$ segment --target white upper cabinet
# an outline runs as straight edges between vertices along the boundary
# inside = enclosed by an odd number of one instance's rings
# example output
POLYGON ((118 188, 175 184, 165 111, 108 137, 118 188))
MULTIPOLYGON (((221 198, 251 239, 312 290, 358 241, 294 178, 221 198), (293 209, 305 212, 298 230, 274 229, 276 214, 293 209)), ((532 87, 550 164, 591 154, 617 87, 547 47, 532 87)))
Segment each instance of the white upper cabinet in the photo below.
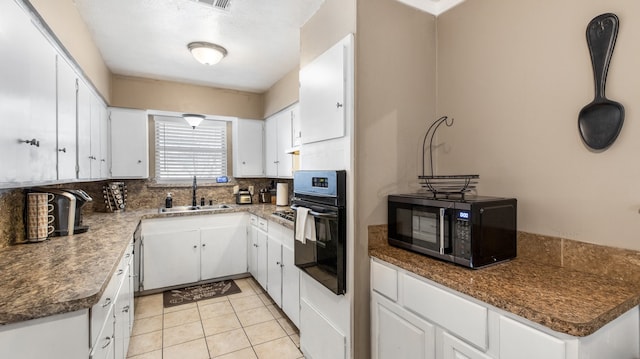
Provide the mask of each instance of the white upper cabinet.
POLYGON ((311 143, 345 136, 346 127, 345 115, 347 86, 346 79, 350 71, 348 66, 352 44, 352 36, 350 35, 332 47, 300 70, 300 114, 301 120, 300 124, 301 140, 302 144, 311 143))
POLYGON ((265 122, 261 120, 239 119, 233 121, 232 137, 233 135, 233 177, 264 177, 265 173, 264 168, 264 128, 265 122))
POLYGON ((148 117, 146 111, 142 110, 115 108, 109 108, 110 115, 111 167, 111 177, 116 178, 148 178, 149 174, 149 157, 148 124, 148 117))
POLYGON ((267 177, 290 178, 293 176, 293 163, 292 156, 287 153, 292 147, 292 115, 294 106, 281 111, 271 116, 265 120, 265 171, 267 177))
POLYGON ((84 81, 79 81, 78 92, 77 127, 78 131, 77 135, 78 151, 78 179, 84 180, 108 178, 108 149, 104 155, 102 155, 103 143, 107 143, 107 116, 106 107, 102 100, 94 93, 84 81))
POLYGON ((48 181, 54 180, 56 175, 56 53, 46 39, 32 23, 29 18, 19 6, 12 1, 4 1, 0 6, 0 48, 5 49, 0 70, 0 113, 2 124, 0 135, 0 148, 3 154, 0 164, 0 183, 10 183, 48 181))
POLYGON ((110 156, 109 151, 109 125, 108 123, 109 113, 107 108, 105 104, 100 103, 99 108, 100 136, 100 154, 99 158, 100 170, 100 178, 110 178, 109 163, 110 156))
POLYGON ((57 145, 58 167, 58 180, 72 180, 76 178, 76 111, 77 77, 71 66, 60 56, 57 57, 57 75, 58 79, 57 83, 58 99, 57 113, 58 121, 57 131, 58 141, 57 145))
POLYGON ((300 113, 300 107, 299 103, 292 107, 291 113, 292 121, 292 138, 293 144, 292 142, 293 147, 299 147, 302 143, 300 113))
POLYGON ((78 179, 84 180, 91 179, 91 165, 92 161, 91 152, 91 107, 92 95, 90 90, 84 81, 78 81, 78 93, 77 97, 78 101, 77 106, 77 130, 78 172, 78 179))

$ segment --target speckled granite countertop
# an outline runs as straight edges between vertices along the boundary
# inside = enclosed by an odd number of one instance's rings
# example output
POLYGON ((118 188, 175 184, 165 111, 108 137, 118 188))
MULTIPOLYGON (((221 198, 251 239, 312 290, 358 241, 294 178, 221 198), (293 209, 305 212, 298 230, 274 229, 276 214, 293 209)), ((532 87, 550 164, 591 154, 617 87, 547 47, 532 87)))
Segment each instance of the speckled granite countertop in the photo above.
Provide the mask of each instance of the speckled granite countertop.
POLYGON ((123 254, 140 220, 152 218, 247 211, 292 228, 294 224, 271 214, 282 208, 268 204, 235 206, 227 210, 161 214, 156 209, 129 211, 118 213, 91 213, 84 216, 84 223, 89 225, 90 229, 87 233, 64 237, 56 237, 43 242, 10 246, 0 251, 0 269, 2 276, 0 283, 0 325, 8 324, 42 317, 89 308, 97 303, 123 254))
POLYGON ((634 307, 640 304, 640 285, 559 267, 542 264, 518 258, 508 262, 477 270, 473 270, 437 260, 388 245, 381 245, 369 249, 370 256, 384 261, 501 309, 515 314, 559 332, 575 336, 587 336, 634 307))

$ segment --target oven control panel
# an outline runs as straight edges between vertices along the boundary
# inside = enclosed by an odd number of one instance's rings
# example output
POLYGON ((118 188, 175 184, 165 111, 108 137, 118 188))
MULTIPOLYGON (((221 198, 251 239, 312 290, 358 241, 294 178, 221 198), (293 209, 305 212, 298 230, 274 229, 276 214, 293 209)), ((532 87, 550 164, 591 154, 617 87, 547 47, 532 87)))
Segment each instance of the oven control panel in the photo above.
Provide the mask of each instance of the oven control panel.
POLYGON ((312 177, 312 187, 316 187, 327 188, 329 187, 329 179, 326 177, 312 177))

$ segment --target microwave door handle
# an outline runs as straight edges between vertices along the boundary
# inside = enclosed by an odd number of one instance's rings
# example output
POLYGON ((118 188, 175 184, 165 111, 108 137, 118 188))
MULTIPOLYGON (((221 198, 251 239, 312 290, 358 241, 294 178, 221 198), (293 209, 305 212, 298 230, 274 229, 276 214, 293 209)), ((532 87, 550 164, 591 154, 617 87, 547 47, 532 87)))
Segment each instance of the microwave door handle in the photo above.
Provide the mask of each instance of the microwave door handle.
POLYGON ((444 248, 445 226, 445 211, 444 207, 439 209, 440 213, 440 219, 439 217, 440 225, 440 230, 439 235, 440 239, 439 244, 439 250, 440 254, 444 254, 445 246, 444 248))

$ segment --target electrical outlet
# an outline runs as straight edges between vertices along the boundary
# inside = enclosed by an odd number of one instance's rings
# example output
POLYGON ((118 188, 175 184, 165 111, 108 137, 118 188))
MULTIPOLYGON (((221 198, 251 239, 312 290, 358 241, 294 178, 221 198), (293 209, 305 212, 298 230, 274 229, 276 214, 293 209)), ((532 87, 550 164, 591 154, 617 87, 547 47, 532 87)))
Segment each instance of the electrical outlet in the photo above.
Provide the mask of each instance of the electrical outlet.
POLYGON ((252 196, 254 193, 254 186, 248 186, 248 190, 252 196))

